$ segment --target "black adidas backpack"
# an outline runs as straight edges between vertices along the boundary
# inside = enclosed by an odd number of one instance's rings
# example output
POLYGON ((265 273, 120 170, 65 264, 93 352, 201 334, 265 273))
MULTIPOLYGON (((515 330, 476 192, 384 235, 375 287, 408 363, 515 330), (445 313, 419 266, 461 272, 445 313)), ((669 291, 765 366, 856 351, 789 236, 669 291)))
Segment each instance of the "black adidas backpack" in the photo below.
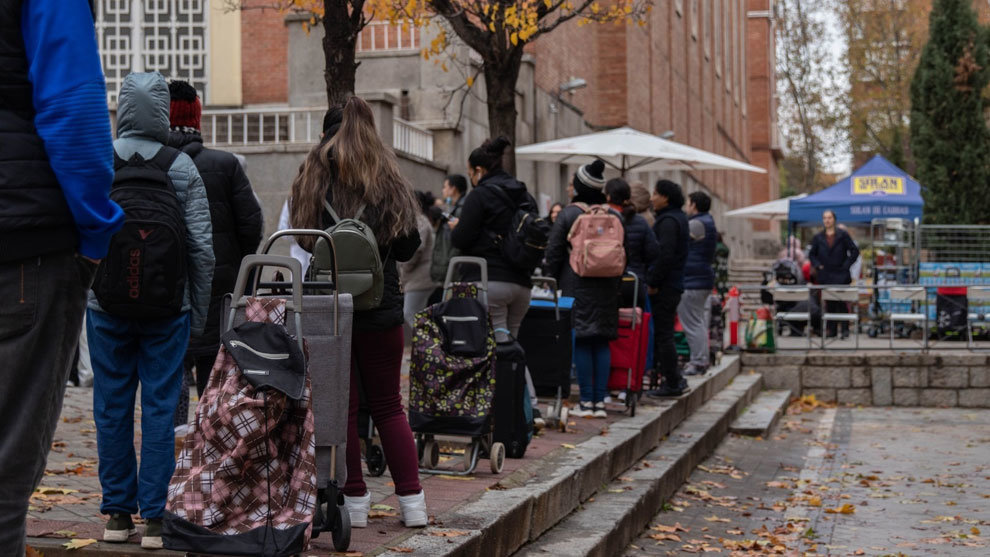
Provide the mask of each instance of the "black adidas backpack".
POLYGON ((181 152, 165 145, 150 161, 135 153, 127 162, 114 153, 115 174, 110 196, 125 212, 124 227, 113 236, 107 257, 101 262, 92 288, 102 308, 109 314, 124 318, 146 320, 176 316, 181 313, 187 274, 186 228, 183 208, 167 173, 181 152))

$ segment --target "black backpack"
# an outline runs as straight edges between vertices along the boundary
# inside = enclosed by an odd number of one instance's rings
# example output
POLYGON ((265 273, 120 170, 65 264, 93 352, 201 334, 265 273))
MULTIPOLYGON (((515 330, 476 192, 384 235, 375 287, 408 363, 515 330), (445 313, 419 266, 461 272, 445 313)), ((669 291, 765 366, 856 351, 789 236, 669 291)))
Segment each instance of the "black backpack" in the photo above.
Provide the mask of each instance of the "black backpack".
POLYGON ((148 320, 175 316, 181 313, 187 274, 186 228, 183 208, 167 172, 181 152, 164 145, 150 161, 135 153, 127 162, 114 153, 115 174, 110 196, 124 211, 125 221, 122 229, 113 236, 107 257, 101 262, 92 288, 102 308, 109 314, 128 319, 148 320))
POLYGON ((538 216, 535 207, 531 207, 529 202, 524 202, 520 205, 516 205, 501 187, 494 184, 491 188, 504 203, 514 210, 509 229, 502 234, 494 234, 494 241, 500 248, 507 261, 520 270, 526 273, 531 273, 543 260, 545 251, 547 247, 551 226, 547 220, 538 216))

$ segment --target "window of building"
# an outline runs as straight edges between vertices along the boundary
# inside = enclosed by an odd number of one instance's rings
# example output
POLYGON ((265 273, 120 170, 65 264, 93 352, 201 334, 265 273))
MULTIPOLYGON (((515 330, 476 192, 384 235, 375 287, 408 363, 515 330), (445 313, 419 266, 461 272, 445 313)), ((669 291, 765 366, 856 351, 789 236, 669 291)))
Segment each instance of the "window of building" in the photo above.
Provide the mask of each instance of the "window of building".
POLYGON ((711 59, 711 48, 712 34, 711 30, 712 22, 712 6, 713 0, 704 0, 703 15, 703 30, 704 54, 706 61, 711 59))
POLYGON ((725 79, 723 80, 726 92, 731 91, 732 85, 732 76, 731 72, 732 60, 731 54, 732 38, 734 27, 732 24, 731 14, 732 0, 721 0, 721 18, 723 21, 722 29, 724 29, 726 36, 722 42, 723 49, 722 56, 725 66, 725 79))
POLYGON ((722 16, 723 0, 713 0, 714 39, 715 67, 716 76, 721 78, 722 72, 722 45, 724 41, 723 33, 722 16))
POLYGON ((698 41, 699 19, 699 8, 698 6, 699 0, 690 0, 691 20, 691 37, 694 41, 698 41))
POLYGON ((166 79, 180 79, 190 82, 203 96, 205 102, 209 103, 208 62, 208 0, 96 0, 96 32, 107 85, 108 103, 115 105, 122 80, 131 72, 159 71, 166 79))

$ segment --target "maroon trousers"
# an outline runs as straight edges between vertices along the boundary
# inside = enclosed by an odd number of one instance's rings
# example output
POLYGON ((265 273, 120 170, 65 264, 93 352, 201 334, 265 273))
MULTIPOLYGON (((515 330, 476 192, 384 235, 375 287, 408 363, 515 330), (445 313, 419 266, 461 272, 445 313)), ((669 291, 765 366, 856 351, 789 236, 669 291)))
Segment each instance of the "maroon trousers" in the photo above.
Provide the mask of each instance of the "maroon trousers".
POLYGON ((362 472, 360 443, 357 430, 357 415, 359 403, 359 385, 363 387, 367 405, 380 437, 389 470, 395 485, 396 494, 402 496, 419 493, 422 489, 419 480, 417 454, 413 437, 402 403, 400 389, 400 377, 404 343, 402 325, 384 331, 354 332, 352 339, 352 356, 347 448, 347 480, 343 490, 344 494, 351 497, 363 496, 367 491, 362 472))

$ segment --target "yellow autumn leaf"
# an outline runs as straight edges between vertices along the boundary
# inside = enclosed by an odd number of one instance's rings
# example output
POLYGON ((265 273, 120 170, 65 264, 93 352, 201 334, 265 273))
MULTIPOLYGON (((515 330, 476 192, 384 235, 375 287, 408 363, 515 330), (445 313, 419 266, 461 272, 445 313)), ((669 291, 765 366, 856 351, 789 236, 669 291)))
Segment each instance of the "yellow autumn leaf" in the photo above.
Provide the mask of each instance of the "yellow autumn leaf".
POLYGON ((474 83, 475 80, 473 76, 468 76, 466 80, 466 83, 468 87, 472 87, 474 83))
POLYGON ((97 540, 93 539, 74 539, 70 541, 63 544, 62 545, 69 550, 73 550, 78 549, 97 543, 97 540))
POLYGON ((978 528, 974 527, 972 527, 970 531, 974 536, 978 536, 982 533, 981 532, 978 528))
POLYGON ((570 449, 575 449, 576 447, 575 445, 566 443, 562 443, 561 445, 563 448, 570 449))
POLYGON ((822 506, 822 502, 821 497, 817 496, 814 496, 808 499, 808 505, 814 507, 820 507, 822 506))
POLYGON ((514 32, 510 36, 510 41, 514 47, 515 46, 516 46, 518 42, 518 34, 514 32))
POLYGON ((847 503, 841 506, 836 508, 826 509, 825 512, 831 514, 855 514, 855 506, 851 504, 847 503))

